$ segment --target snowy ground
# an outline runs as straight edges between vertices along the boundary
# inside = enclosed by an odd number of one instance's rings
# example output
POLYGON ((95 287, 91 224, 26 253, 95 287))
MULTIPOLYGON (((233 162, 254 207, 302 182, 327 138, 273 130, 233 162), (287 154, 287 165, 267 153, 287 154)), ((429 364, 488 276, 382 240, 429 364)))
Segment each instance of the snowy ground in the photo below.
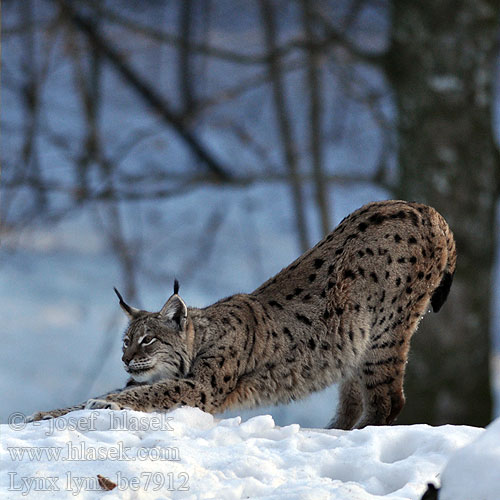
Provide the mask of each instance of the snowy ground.
POLYGON ((425 425, 382 427, 371 427, 357 431, 302 429, 297 424, 278 428, 270 415, 257 416, 243 423, 239 417, 219 421, 197 409, 184 407, 167 414, 147 414, 136 412, 82 411, 54 420, 16 426, 16 419, 1 426, 1 452, 0 498, 20 498, 27 494, 34 498, 106 498, 111 499, 202 498, 229 499, 252 498, 281 499, 339 499, 360 500, 381 498, 402 499, 420 499, 428 483, 441 484, 441 472, 451 456, 450 464, 444 471, 440 500, 498 500, 500 488, 500 418, 485 430, 463 426, 432 427, 425 425), (105 492, 98 486, 97 474, 108 478, 118 485, 113 491, 105 492))

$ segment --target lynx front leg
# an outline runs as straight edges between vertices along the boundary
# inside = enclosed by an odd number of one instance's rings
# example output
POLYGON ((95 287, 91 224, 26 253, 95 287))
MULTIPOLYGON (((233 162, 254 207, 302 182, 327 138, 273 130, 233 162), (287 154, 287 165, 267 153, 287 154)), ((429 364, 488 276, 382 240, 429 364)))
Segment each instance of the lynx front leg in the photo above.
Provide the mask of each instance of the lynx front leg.
MULTIPOLYGON (((41 411, 37 412, 26 418, 26 422, 31 422, 48 419, 55 418, 62 416, 70 412, 79 410, 88 409, 103 408, 106 406, 91 406, 88 402, 95 401, 103 401, 110 392, 109 392, 99 396, 95 399, 88 400, 87 402, 79 404, 66 408, 53 410, 45 412, 41 411)), ((130 381, 126 384, 129 385, 130 381)), ((116 389, 119 391, 121 389, 116 389)), ((118 407, 115 409, 119 409, 118 407)))
POLYGON ((36 412, 25 419, 27 423, 55 418, 62 416, 70 412, 83 409, 85 408, 85 404, 81 404, 70 407, 62 409, 58 409, 45 412, 42 411, 36 412))
POLYGON ((336 429, 349 430, 353 427, 360 417, 363 409, 363 403, 359 377, 358 375, 355 375, 341 383, 339 397, 339 402, 336 415, 326 427, 330 429, 334 428, 336 429))
POLYGON ((118 393, 108 395, 102 400, 95 400, 89 401, 89 406, 93 408, 128 409, 147 412, 170 410, 182 405, 197 407, 211 413, 217 413, 222 406, 224 400, 231 391, 227 384, 218 386, 214 375, 208 385, 195 379, 184 379, 168 380, 152 384, 129 388, 118 393))

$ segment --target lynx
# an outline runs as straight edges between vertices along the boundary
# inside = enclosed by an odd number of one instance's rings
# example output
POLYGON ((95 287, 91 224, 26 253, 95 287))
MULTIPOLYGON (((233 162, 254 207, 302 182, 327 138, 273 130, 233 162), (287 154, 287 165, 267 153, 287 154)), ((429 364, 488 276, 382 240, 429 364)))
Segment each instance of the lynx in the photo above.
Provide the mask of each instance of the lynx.
POLYGON ((366 205, 345 218, 336 229, 294 262, 251 293, 233 295, 203 309, 187 307, 178 293, 179 285, 175 281, 173 294, 158 313, 139 310, 127 305, 116 290, 120 305, 130 320, 123 342, 123 364, 131 377, 128 387, 72 408, 36 413, 31 420, 58 416, 77 408, 130 409, 147 412, 173 409, 180 405, 196 406, 209 413, 218 413, 231 408, 264 404, 288 403, 340 381, 340 397, 336 416, 327 427, 345 429, 391 424, 404 406, 403 381, 411 337, 430 304, 436 313, 445 301, 451 286, 456 262, 455 242, 451 231, 442 216, 429 206, 401 201, 383 201, 366 205))

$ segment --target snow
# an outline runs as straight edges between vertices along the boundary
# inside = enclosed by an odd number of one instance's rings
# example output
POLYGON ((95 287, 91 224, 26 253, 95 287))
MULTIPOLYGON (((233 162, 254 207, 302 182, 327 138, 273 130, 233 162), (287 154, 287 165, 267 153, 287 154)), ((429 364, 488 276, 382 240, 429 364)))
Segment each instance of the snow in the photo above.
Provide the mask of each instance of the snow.
POLYGON ((488 500, 498 500, 500 492, 500 418, 496 420, 487 427, 485 432, 480 434, 478 438, 468 445, 458 451, 451 457, 442 474, 442 489, 438 500, 453 500, 458 498, 488 500))
POLYGON ((486 429, 450 425, 435 427, 425 425, 374 427, 351 431, 307 429, 295 424, 278 428, 270 415, 260 415, 243 422, 240 417, 219 420, 199 409, 184 407, 165 414, 107 410, 74 412, 58 419, 24 424, 19 415, 1 426, 0 462, 0 498, 21 498, 27 494, 39 498, 96 498, 119 499, 196 498, 237 499, 242 498, 331 499, 362 500, 384 498, 396 500, 421 498, 429 482, 439 485, 441 472, 445 467, 441 500, 493 499, 500 488, 500 418, 486 429), (113 491, 103 492, 96 481, 99 474, 118 484, 113 491))

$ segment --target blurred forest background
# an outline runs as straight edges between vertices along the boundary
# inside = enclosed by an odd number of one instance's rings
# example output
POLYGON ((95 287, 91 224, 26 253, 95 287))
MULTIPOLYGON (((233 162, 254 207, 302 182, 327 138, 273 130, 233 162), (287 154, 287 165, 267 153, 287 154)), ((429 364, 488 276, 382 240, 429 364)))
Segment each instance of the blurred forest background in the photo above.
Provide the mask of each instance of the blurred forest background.
MULTIPOLYGON (((126 378, 120 362, 120 333, 125 324, 111 289, 116 284, 131 305, 158 310, 171 292, 174 276, 180 280, 182 297, 192 306, 201 306, 238 291, 251 291, 334 228, 343 217, 362 204, 376 199, 401 198, 431 204, 446 217, 456 236, 459 255, 457 274, 449 301, 438 315, 427 315, 413 341, 406 381, 407 405, 397 423, 446 423, 487 425, 493 414, 491 361, 499 350, 497 205, 499 193, 498 60, 500 2, 490 0, 62 0, 2 0, 2 143, 0 285, 3 347, 0 355, 2 418, 15 410, 30 412, 71 404, 123 384, 126 378)), ((325 425, 335 408, 335 388, 297 405, 270 409, 279 424, 325 425)))

